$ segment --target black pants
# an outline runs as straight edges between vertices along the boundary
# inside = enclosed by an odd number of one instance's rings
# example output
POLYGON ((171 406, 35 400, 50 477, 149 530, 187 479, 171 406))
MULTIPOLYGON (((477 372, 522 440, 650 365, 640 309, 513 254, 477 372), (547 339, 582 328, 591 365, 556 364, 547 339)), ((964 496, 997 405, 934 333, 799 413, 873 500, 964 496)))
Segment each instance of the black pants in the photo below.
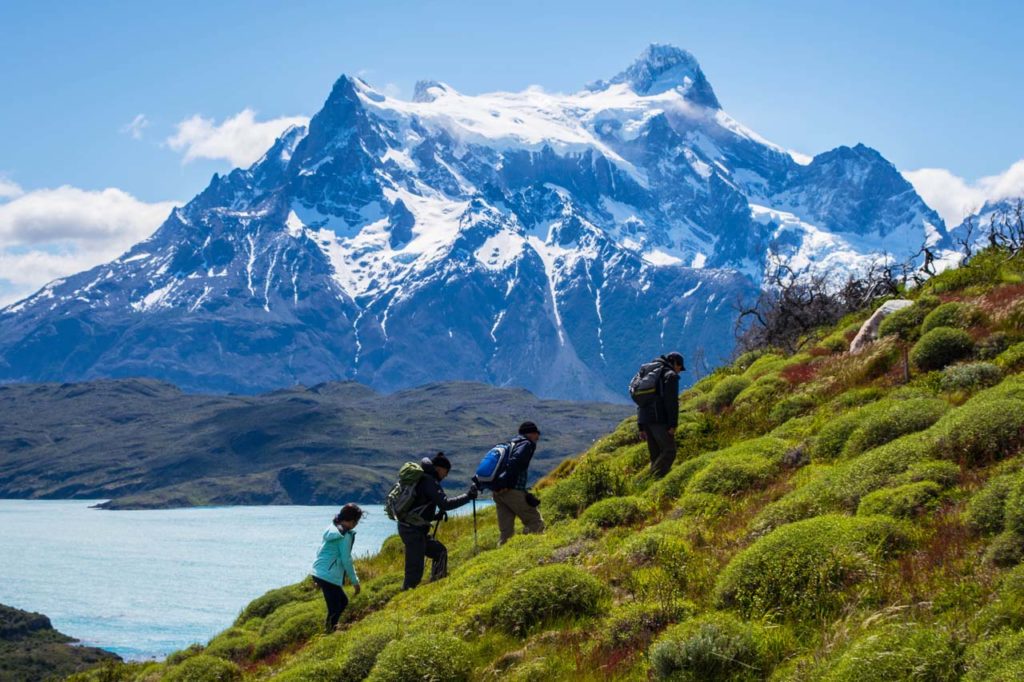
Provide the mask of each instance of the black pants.
POLYGON ((339 620, 341 615, 348 603, 348 599, 342 587, 314 576, 312 580, 321 588, 327 607, 327 615, 325 623, 326 631, 328 634, 333 632, 339 620))
POLYGON ((430 536, 430 526, 415 526, 399 523, 398 528, 399 535, 405 545, 405 576, 403 586, 403 590, 414 588, 421 582, 425 566, 425 558, 429 557, 432 561, 431 582, 447 576, 447 550, 443 544, 430 536))
POLYGON ((650 470, 652 475, 657 478, 663 477, 669 472, 676 457, 676 443, 673 435, 669 433, 667 424, 645 424, 644 429, 650 457, 650 470))

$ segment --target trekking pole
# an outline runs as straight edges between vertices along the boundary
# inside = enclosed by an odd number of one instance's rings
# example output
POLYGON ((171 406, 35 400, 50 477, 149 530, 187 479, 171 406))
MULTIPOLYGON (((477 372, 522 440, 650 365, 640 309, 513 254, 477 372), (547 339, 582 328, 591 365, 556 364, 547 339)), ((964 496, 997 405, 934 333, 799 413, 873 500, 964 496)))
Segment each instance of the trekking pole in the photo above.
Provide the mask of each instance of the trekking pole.
POLYGON ((476 505, 476 501, 474 498, 472 501, 473 516, 474 536, 474 555, 476 555, 478 551, 477 532, 477 522, 476 505))

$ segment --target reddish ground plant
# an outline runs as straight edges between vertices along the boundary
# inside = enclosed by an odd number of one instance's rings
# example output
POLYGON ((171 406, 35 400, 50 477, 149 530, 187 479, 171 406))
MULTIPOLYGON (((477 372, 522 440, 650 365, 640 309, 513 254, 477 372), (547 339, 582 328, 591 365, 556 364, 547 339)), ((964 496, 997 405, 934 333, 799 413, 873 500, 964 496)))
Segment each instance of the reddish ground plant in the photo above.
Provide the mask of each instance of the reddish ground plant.
POLYGON ((792 385, 800 385, 809 382, 817 376, 818 372, 818 367, 810 363, 800 363, 786 367, 780 372, 780 376, 792 385))

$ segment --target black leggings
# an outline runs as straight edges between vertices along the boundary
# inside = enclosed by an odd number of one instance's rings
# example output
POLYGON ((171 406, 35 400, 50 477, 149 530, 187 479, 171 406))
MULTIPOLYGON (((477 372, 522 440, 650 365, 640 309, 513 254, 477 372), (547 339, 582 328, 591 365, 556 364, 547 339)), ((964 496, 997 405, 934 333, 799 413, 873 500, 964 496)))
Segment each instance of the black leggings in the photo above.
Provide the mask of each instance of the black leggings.
POLYGON ((348 603, 348 599, 342 587, 314 576, 312 580, 321 588, 327 607, 327 615, 325 623, 327 633, 332 633, 339 620, 341 615, 348 603))

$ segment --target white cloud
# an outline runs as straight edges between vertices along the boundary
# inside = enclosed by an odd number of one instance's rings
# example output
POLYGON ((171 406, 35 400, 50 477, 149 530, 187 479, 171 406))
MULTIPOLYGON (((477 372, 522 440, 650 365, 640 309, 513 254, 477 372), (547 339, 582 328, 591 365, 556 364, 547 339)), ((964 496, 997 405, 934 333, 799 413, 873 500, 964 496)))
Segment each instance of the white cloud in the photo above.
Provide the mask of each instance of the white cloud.
POLYGON ((248 108, 218 124, 214 120, 195 115, 177 124, 175 135, 167 139, 166 144, 176 151, 185 151, 184 163, 197 159, 226 159, 235 167, 247 167, 261 157, 284 130, 293 125, 307 125, 309 117, 299 116, 282 117, 261 122, 255 121, 255 112, 248 108))
POLYGON ((140 113, 134 117, 132 121, 126 124, 120 129, 122 133, 130 135, 132 138, 137 140, 142 139, 144 129, 149 126, 150 122, 145 115, 140 113))
POLYGON ((176 202, 146 203, 119 189, 111 188, 98 191, 88 191, 68 186, 58 188, 29 191, 0 206, 0 306, 14 302, 56 278, 68 276, 116 258, 134 244, 148 237, 167 217, 176 202))
POLYGON ((20 196, 24 193, 22 188, 18 184, 13 182, 2 176, 0 176, 0 200, 15 198, 20 196))
POLYGON ((903 174, 926 203, 937 211, 950 228, 959 225, 965 217, 977 212, 985 203, 1024 196, 1024 159, 1011 165, 1009 169, 1000 174, 983 177, 973 182, 969 182, 945 169, 935 168, 926 168, 913 171, 907 171, 903 174))

